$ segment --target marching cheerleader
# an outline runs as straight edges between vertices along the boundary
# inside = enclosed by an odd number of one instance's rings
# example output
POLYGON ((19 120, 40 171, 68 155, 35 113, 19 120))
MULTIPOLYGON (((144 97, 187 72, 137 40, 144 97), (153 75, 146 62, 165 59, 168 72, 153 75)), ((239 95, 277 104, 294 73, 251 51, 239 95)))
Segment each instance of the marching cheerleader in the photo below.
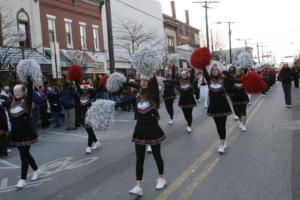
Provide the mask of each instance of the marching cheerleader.
MULTIPOLYGON (((233 103, 232 98, 232 83, 230 81, 226 81, 230 79, 225 79, 224 82, 226 92, 228 95, 232 103, 233 103)), ((227 73, 227 77, 233 79, 236 75, 236 67, 233 65, 232 64, 229 68, 229 73, 227 73)), ((234 115, 234 119, 237 120, 238 120, 237 112, 236 111, 234 106, 231 107, 233 107, 234 115)))
POLYGON ((28 85, 26 93, 26 87, 23 85, 16 85, 13 90, 14 92, 14 97, 10 108, 11 124, 12 131, 11 132, 11 142, 10 140, 11 145, 16 146, 20 154, 21 162, 21 178, 18 182, 16 186, 18 188, 22 188, 26 186, 26 181, 28 169, 28 166, 31 166, 34 171, 31 180, 34 181, 39 179, 40 171, 34 159, 30 153, 30 146, 38 141, 37 135, 33 129, 30 122, 30 114, 32 105, 33 97, 33 83, 30 77, 27 80, 28 85))
POLYGON ((225 74, 227 81, 229 81, 231 83, 232 87, 231 91, 232 91, 231 99, 232 101, 233 107, 239 119, 239 125, 240 129, 244 132, 246 131, 246 126, 247 104, 249 103, 249 99, 247 94, 246 93, 243 85, 240 79, 243 74, 241 69, 239 68, 236 69, 235 77, 229 76, 227 78, 226 74, 225 74))
POLYGON ((181 73, 181 77, 179 82, 180 84, 180 96, 178 104, 179 107, 181 107, 188 125, 186 129, 188 133, 191 133, 192 131, 191 127, 193 118, 192 116, 193 108, 194 107, 198 106, 194 97, 193 82, 194 84, 194 70, 193 68, 190 77, 187 71, 182 71, 181 73))
POLYGON ((172 70, 172 72, 168 67, 166 70, 166 78, 163 82, 164 84, 164 88, 163 97, 165 101, 165 106, 168 113, 170 117, 170 120, 168 124, 171 125, 173 124, 173 120, 174 112, 173 107, 174 101, 176 97, 175 90, 175 86, 176 82, 174 81, 175 77, 175 65, 173 65, 172 70))
POLYGON ((213 65, 211 69, 211 72, 210 76, 205 68, 204 67, 203 72, 205 77, 208 82, 209 86, 209 95, 210 99, 207 114, 209 115, 207 116, 212 116, 216 125, 217 129, 220 139, 220 144, 218 150, 219 153, 222 154, 225 152, 226 144, 225 142, 226 138, 226 124, 227 116, 232 114, 231 109, 227 100, 225 93, 225 88, 222 79, 221 80, 222 75, 220 69, 216 66, 218 65, 213 65))
POLYGON ((155 76, 153 75, 156 71, 156 67, 158 64, 158 57, 157 51, 147 46, 135 53, 133 57, 133 65, 136 70, 141 76, 140 92, 137 98, 137 120, 133 135, 131 141, 135 143, 136 159, 136 186, 128 192, 131 194, 140 196, 143 195, 142 183, 143 175, 143 168, 145 157, 146 145, 151 145, 152 152, 158 169, 159 175, 155 188, 159 190, 165 188, 166 184, 166 180, 164 177, 164 164, 163 160, 161 156, 161 143, 166 137, 163 131, 158 123, 159 117, 158 108, 159 110, 160 100, 158 82, 155 76))
POLYGON ((166 180, 164 177, 164 164, 161 156, 160 147, 161 149, 160 143, 166 138, 164 133, 160 127, 158 123, 159 117, 158 111, 159 105, 159 91, 157 81, 155 77, 152 77, 150 80, 142 77, 140 95, 139 93, 137 109, 138 107, 137 122, 134 131, 132 140, 135 144, 136 156, 136 177, 137 185, 133 189, 129 191, 130 194, 139 195, 139 196, 143 195, 143 190, 141 186, 142 182, 143 174, 143 168, 145 156, 146 145, 151 145, 153 156, 156 162, 159 174, 159 178, 157 180, 156 189, 163 189, 166 185, 166 180))
MULTIPOLYGON (((83 82, 78 89, 79 92, 80 90, 80 99, 81 117, 81 121, 83 121, 84 123, 85 116, 88 109, 91 106, 93 99, 91 92, 89 90, 91 86, 88 82, 83 82)), ((86 154, 89 154, 94 150, 98 149, 101 145, 100 141, 98 141, 93 129, 89 124, 85 123, 85 128, 88 135, 88 145, 86 149, 86 154)))
POLYGON ((198 76, 198 86, 200 89, 200 99, 203 99, 204 101, 204 108, 207 108, 208 106, 208 96, 209 94, 208 83, 203 74, 203 72, 201 69, 198 76))

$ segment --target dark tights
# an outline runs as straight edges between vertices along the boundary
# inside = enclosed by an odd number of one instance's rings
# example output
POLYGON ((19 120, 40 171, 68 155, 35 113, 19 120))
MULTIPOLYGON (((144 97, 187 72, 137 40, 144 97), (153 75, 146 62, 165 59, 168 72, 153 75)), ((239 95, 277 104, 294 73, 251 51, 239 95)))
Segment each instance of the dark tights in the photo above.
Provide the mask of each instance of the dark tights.
POLYGON ((192 114, 193 110, 193 107, 189 108, 182 108, 182 110, 184 114, 184 116, 188 124, 188 126, 191 126, 192 124, 193 118, 192 114))
MULTIPOLYGON (((144 162, 145 158, 146 145, 143 145, 135 144, 136 156, 136 180, 138 181, 142 181, 143 175, 144 162)), ((158 145, 151 145, 152 151, 153 156, 156 162, 157 167, 159 172, 159 175, 163 175, 164 171, 164 165, 163 160, 161 156, 160 148, 160 144, 156 144, 158 145)))
POLYGON ((170 117, 170 119, 174 119, 173 118, 174 113, 173 108, 174 99, 168 99, 170 100, 165 100, 165 103, 166 109, 170 117))
POLYGON ((226 122, 227 118, 226 116, 224 117, 214 117, 214 121, 216 125, 217 129, 219 135, 221 140, 225 140, 226 138, 226 122))
POLYGON ((91 147, 93 142, 97 142, 98 141, 94 132, 93 128, 89 127, 87 127, 86 130, 88 134, 88 147, 91 147))
POLYGON ((19 146, 21 147, 17 147, 20 154, 21 162, 21 179, 22 179, 26 180, 27 176, 28 168, 29 164, 33 170, 36 171, 38 168, 35 161, 31 155, 30 152, 30 146, 19 146))

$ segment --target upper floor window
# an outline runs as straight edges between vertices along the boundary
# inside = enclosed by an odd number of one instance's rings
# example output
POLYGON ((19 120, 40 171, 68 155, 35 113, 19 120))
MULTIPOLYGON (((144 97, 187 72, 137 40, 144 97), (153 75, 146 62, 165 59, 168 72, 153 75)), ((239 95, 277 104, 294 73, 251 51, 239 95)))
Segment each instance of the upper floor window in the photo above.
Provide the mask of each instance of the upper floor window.
POLYGON ((50 43, 55 42, 57 41, 56 34, 56 24, 55 22, 56 18, 55 16, 47 15, 48 21, 48 29, 49 41, 50 43))
POLYGON ((80 36, 81 44, 81 48, 85 50, 87 49, 87 42, 86 27, 86 23, 80 22, 79 21, 80 29, 80 36))
POLYGON ((65 18, 65 22, 66 38, 67 48, 73 48, 73 43, 72 28, 72 20, 66 19, 65 18))
POLYGON ((99 40, 99 26, 95 25, 93 25, 93 30, 94 44, 95 51, 100 51, 99 40))

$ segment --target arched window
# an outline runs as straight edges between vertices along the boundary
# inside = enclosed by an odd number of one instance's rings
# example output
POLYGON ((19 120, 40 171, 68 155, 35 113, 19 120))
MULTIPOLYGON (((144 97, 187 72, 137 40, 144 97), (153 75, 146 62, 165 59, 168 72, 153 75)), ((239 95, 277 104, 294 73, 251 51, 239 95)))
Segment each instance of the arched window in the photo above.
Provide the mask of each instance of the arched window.
POLYGON ((23 9, 25 8, 21 8, 17 13, 17 18, 18 30, 21 30, 25 32, 26 34, 25 48, 32 48, 31 42, 31 38, 30 23, 30 19, 28 13, 23 9))

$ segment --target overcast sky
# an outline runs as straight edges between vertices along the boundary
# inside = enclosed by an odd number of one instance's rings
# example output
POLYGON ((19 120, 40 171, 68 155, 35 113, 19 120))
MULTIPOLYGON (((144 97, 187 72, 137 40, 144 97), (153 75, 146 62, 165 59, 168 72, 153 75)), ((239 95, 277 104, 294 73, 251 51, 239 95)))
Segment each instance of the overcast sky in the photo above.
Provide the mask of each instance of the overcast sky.
MULTIPOLYGON (((233 47, 243 47, 244 43, 237 41, 236 38, 251 38, 249 46, 254 47, 254 43, 262 43, 267 46, 264 51, 271 51, 277 58, 277 62, 282 61, 282 58, 286 56, 295 56, 300 50, 300 0, 286 0, 282 1, 278 0, 219 0, 219 4, 212 4, 213 9, 209 9, 209 24, 219 21, 232 21, 237 22, 232 27, 233 47)), ((194 0, 175 0, 177 12, 177 18, 182 21, 185 21, 185 10, 188 9, 190 13, 190 24, 204 31, 205 31, 205 12, 201 5, 192 3, 194 0)), ((221 32, 224 36, 225 49, 228 49, 228 25, 215 25, 217 24, 211 26, 211 28, 221 32)), ((162 4, 162 9, 165 14, 171 15, 171 11, 170 0, 159 0, 162 4)), ((256 56, 256 47, 254 52, 256 56)))

